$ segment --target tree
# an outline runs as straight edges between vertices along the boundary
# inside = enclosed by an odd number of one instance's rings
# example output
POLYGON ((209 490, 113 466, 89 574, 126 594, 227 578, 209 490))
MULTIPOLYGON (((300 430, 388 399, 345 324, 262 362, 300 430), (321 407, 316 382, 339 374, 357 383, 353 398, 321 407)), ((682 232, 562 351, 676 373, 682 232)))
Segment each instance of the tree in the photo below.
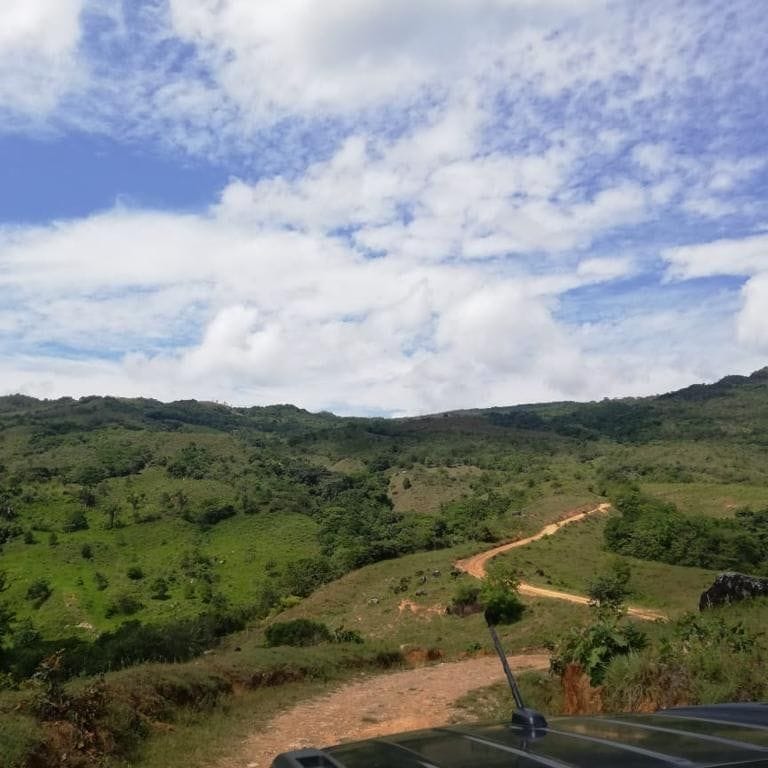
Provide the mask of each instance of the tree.
POLYGON ((510 565, 497 561, 490 566, 488 574, 483 584, 480 597, 485 609, 485 617, 487 622, 494 625, 514 623, 521 618, 525 608, 519 597, 518 591, 519 581, 515 569, 510 565))
POLYGON ((139 511, 144 505, 146 501, 146 493, 140 493, 132 492, 126 495, 126 499, 131 508, 134 521, 139 523, 140 517, 139 511))
POLYGON ((52 593, 52 589, 49 582, 43 578, 39 578, 32 582, 29 586, 26 593, 26 599, 32 603, 35 608, 39 608, 48 600, 52 593))
POLYGON ((623 605, 630 593, 628 585, 631 578, 631 568, 625 560, 616 557, 610 565, 607 571, 590 580, 587 585, 587 592, 591 606, 611 612, 622 613, 623 605))
MULTIPOLYGON (((0 651, 2 648, 2 642, 5 636, 10 633, 15 617, 13 613, 5 602, 0 602, 0 651)), ((0 571, 0 596, 8 589, 7 575, 4 571, 0 571)))
POLYGON ((89 509, 95 507, 97 502, 97 497, 94 489, 90 486, 81 486, 78 492, 78 500, 83 507, 89 509))
POLYGON ((88 529, 88 521, 82 509, 74 509, 69 511, 65 517, 65 520, 62 528, 65 533, 69 533, 81 530, 88 529))
POLYGON ((108 505, 105 510, 105 514, 107 519, 106 528, 110 530, 116 527, 120 527, 120 518, 121 508, 119 504, 113 502, 108 505))

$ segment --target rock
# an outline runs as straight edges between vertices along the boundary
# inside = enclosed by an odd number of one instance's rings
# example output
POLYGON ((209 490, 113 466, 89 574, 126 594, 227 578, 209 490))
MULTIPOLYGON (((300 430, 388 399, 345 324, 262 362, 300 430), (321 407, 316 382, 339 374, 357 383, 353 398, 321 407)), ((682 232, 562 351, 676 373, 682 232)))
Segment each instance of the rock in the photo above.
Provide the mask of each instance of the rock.
POLYGON ((768 596, 768 578, 761 578, 733 572, 726 572, 717 576, 712 586, 702 593, 699 603, 699 611, 716 606, 760 596, 768 596))

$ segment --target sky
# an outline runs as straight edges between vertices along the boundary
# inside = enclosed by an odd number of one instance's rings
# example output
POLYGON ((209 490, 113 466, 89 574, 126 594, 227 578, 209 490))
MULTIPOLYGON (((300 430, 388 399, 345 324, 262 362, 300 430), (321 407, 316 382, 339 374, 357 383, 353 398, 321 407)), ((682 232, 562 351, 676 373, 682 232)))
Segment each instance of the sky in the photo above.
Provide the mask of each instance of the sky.
POLYGON ((646 395, 762 368, 768 359, 768 13, 755 0, 626 0, 4 0, 0 9, 0 392, 49 397, 95 395, 213 400, 239 405, 286 403, 344 414, 397 416, 526 402, 646 395))

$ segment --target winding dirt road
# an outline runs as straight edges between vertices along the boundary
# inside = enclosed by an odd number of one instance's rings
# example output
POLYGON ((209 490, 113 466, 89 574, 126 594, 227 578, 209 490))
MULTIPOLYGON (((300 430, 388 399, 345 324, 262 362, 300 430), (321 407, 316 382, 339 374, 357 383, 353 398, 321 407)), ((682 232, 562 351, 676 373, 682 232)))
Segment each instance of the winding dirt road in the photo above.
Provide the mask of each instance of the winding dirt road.
MULTIPOLYGON (((218 768, 267 768, 277 753, 309 746, 321 747, 350 740, 371 738, 389 733, 433 727, 446 724, 459 715, 454 703, 469 691, 504 680, 504 673, 496 655, 394 672, 349 683, 327 694, 298 705, 272 719, 266 727, 255 732, 244 741, 236 757, 219 763, 218 768)), ((507 657, 513 670, 532 669, 543 670, 549 667, 549 657, 545 653, 507 657)))
MULTIPOLYGON (((610 504, 602 503, 593 507, 579 508, 560 520, 546 526, 532 536, 514 541, 491 549, 465 559, 460 560, 455 563, 456 568, 478 579, 483 579, 486 575, 486 566, 489 561, 498 555, 511 550, 525 546, 555 533, 567 525, 581 521, 593 515, 610 511, 610 504)), ((519 592, 524 595, 562 600, 578 604, 589 605, 589 599, 584 596, 536 586, 523 581, 519 586, 519 592)), ((645 620, 653 621, 666 618, 665 614, 649 609, 631 606, 626 610, 629 615, 645 620)))
MULTIPOLYGON (((218 763, 216 768, 267 768, 277 753, 309 746, 321 746, 352 740, 371 738, 389 733, 433 727, 447 723, 461 715, 454 703, 468 692, 504 680, 504 674, 496 656, 484 656, 455 662, 417 668, 364 678, 290 708, 256 730, 244 740, 234 756, 218 763)), ((608 511, 610 506, 605 503, 592 507, 584 507, 576 510, 532 536, 502 545, 457 562, 455 567, 479 579, 485 578, 487 562, 501 553, 521 547, 555 533, 562 527, 608 511)), ((549 665, 549 656, 543 652, 507 657, 514 671, 528 669, 545 670, 549 665)), ((586 597, 522 583, 519 591, 526 595, 559 599, 582 604, 589 603, 586 597)), ((641 619, 653 620, 666 618, 662 613, 632 606, 627 612, 641 619)), ((405 600, 400 607, 401 611, 414 605, 405 600)))

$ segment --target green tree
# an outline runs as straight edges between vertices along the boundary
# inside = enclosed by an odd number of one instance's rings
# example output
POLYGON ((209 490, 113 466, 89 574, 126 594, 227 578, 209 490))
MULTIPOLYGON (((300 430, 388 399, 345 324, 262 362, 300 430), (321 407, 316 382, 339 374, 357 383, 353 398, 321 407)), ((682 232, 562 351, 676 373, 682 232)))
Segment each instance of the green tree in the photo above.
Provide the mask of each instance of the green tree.
MULTIPOLYGON (((3 640, 11 631, 15 616, 6 602, 2 601, 0 604, 0 653, 2 650, 3 640)), ((4 571, 0 571, 0 596, 8 589, 7 575, 4 571)))
POLYGON ((35 608, 40 608, 50 597, 52 593, 52 589, 49 582, 43 578, 38 578, 30 584, 26 592, 26 599, 32 603, 35 608))
POLYGON ((607 571, 598 575, 589 581, 587 585, 587 594, 592 607, 611 612, 621 612, 623 605, 630 594, 629 583, 631 576, 631 568, 625 560, 616 557, 610 565, 607 571))
POLYGON ((88 521, 82 509, 73 509, 66 514, 64 523, 62 529, 65 533, 69 533, 81 530, 84 530, 88 528, 88 521))

